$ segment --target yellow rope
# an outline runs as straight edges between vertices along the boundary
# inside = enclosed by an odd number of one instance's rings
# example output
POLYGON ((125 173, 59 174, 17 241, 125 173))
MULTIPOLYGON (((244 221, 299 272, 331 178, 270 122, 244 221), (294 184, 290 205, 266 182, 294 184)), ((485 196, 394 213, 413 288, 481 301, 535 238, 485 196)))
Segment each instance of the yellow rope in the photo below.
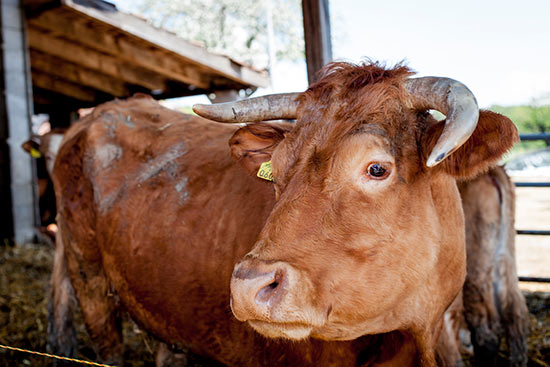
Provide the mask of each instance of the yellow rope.
POLYGON ((37 352, 18 348, 7 346, 0 344, 0 348, 22 352, 38 355, 63 360, 74 362, 91 365, 95 366, 106 367, 116 367, 103 364, 81 360, 58 356, 45 353, 37 352))

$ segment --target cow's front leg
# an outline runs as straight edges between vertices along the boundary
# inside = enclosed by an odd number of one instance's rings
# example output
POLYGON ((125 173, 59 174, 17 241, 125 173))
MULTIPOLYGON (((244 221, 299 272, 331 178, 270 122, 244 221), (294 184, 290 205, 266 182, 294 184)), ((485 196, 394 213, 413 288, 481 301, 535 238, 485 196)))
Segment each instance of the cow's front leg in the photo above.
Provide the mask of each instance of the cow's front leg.
POLYGON ((117 303, 116 296, 112 291, 110 283, 103 270, 101 258, 98 254, 98 247, 93 243, 82 240, 79 241, 71 238, 65 228, 63 221, 58 220, 65 246, 65 255, 69 276, 81 309, 86 327, 95 351, 102 363, 111 364, 119 366, 123 366, 123 358, 122 325, 117 303))

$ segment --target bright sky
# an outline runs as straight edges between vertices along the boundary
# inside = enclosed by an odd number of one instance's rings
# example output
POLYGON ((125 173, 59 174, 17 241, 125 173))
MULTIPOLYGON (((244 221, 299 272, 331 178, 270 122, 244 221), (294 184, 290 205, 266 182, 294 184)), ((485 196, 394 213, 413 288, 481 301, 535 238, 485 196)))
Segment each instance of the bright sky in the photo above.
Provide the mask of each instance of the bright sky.
POLYGON ((467 0, 455 1, 433 0, 391 0, 385 1, 331 0, 333 44, 333 57, 359 61, 364 55, 376 60, 388 60, 391 64, 406 58, 409 66, 423 75, 431 75, 451 77, 464 83, 473 91, 482 107, 498 104, 507 105, 529 103, 531 98, 550 92, 550 0, 467 0))
MULTIPOLYGON (((421 76, 431 75, 450 77, 463 82, 474 92, 481 107, 488 107, 493 104, 509 105, 529 103, 532 98, 550 93, 550 0, 466 0, 456 1, 434 0, 395 0, 379 1, 357 0, 331 0, 331 8, 333 47, 333 58, 358 62, 364 57, 386 62, 390 65, 403 60, 421 76)), ((286 63, 275 65, 274 88, 276 92, 304 90, 307 86, 305 62, 292 64, 286 63)), ((119 6, 123 11, 128 0, 118 0, 119 6)))

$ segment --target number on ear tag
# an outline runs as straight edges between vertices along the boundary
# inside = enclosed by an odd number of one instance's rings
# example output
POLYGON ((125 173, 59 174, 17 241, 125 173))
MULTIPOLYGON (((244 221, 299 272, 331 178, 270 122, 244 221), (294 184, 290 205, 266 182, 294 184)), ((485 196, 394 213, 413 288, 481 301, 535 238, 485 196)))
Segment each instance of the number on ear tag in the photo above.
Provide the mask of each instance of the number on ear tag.
POLYGON ((270 181, 274 181, 273 178, 272 174, 271 161, 267 161, 267 162, 262 163, 258 172, 257 173, 257 177, 270 181))

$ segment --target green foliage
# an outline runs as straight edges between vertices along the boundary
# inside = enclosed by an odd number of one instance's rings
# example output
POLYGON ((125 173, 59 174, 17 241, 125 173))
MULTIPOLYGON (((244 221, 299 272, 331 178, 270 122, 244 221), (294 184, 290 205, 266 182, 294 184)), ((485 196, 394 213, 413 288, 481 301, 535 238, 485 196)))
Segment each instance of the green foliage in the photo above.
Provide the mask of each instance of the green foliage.
POLYGON ((507 107, 495 105, 490 107, 490 110, 500 113, 510 118, 516 125, 521 133, 539 133, 550 132, 550 105, 507 106, 507 107))
POLYGON ((534 132, 530 129, 529 123, 532 111, 530 106, 523 105, 521 106, 508 106, 492 105, 489 109, 493 111, 501 114, 506 116, 512 120, 518 128, 521 133, 530 133, 534 132))
POLYGON ((137 0, 132 5, 133 10, 145 18, 154 25, 169 30, 188 40, 198 42, 210 51, 225 54, 236 60, 248 63, 258 68, 264 68, 268 66, 267 2, 271 1, 275 49, 277 50, 277 58, 293 61, 303 57, 304 51, 302 18, 300 0, 264 0, 259 1, 237 0, 137 0))
MULTIPOLYGON (((529 105, 513 106, 503 106, 495 105, 488 108, 493 111, 504 115, 511 119, 517 126, 520 134, 535 133, 550 133, 550 94, 532 100, 529 105)), ((518 144, 510 154, 513 156, 533 150, 540 149, 550 146, 550 142, 538 141, 531 141, 518 144)))

